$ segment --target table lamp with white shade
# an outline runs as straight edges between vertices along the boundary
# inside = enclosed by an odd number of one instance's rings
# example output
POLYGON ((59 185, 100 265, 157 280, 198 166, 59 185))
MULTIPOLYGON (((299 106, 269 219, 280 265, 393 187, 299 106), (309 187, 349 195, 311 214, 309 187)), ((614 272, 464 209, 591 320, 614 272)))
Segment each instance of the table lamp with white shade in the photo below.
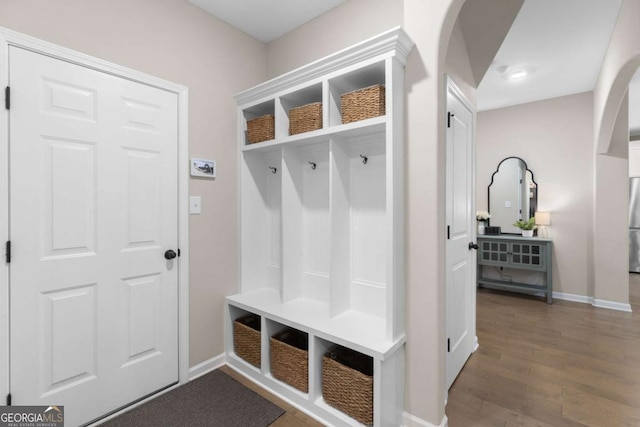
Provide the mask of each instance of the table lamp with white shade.
POLYGON ((535 212, 535 223, 540 229, 539 237, 548 238, 548 233, 547 226, 550 225, 550 212, 535 212))

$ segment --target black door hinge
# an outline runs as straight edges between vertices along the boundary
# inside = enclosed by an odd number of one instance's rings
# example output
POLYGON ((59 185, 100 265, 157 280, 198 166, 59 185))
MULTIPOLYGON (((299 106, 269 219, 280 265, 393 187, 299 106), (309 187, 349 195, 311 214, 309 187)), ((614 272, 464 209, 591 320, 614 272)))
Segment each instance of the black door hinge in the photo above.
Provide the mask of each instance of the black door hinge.
POLYGON ((447 341, 447 352, 450 352, 450 338, 448 338, 447 341))
POLYGON ((454 114, 450 112, 448 112, 447 115, 448 115, 447 118, 447 128, 450 128, 451 126, 451 117, 454 117, 454 114))
POLYGON ((178 247, 177 254, 179 258, 181 254, 181 252, 179 248, 178 247))
POLYGON ((9 393, 6 398, 6 406, 11 406, 12 404, 12 397, 10 393, 9 393))
POLYGON ((450 237, 450 226, 447 226, 447 238, 449 241, 450 237))
POLYGON ((10 88, 8 85, 5 89, 5 106, 6 110, 10 110, 10 88))
POLYGON ((11 261, 11 241, 7 241, 5 247, 5 257, 6 263, 10 263, 11 261))

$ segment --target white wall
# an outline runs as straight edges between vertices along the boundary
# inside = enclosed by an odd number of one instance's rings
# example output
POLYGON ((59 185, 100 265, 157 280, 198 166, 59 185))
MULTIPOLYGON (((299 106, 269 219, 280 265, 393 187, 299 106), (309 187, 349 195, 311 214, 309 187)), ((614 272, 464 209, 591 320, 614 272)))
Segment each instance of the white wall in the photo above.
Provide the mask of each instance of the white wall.
POLYGON ((590 237, 593 233, 591 220, 592 214, 594 159, 592 150, 593 134, 593 98, 591 92, 482 112, 477 115, 477 210, 487 210, 487 186, 499 162, 506 157, 515 156, 524 159, 538 184, 538 211, 551 211, 551 224, 549 232, 554 241, 554 291, 587 296, 594 295, 589 288, 588 268, 592 259, 589 251, 590 237))
POLYGON ((218 174, 215 181, 191 179, 190 194, 202 196, 202 215, 190 217, 190 366, 195 365, 223 352, 224 346, 222 322, 224 297, 237 289, 237 179, 236 112, 233 94, 266 80, 266 46, 184 1, 168 0, 62 0, 50 1, 28 0, 15 1, 1 0, 0 5, 0 22, 1 26, 171 81, 187 86, 189 90, 189 155, 217 160, 218 174))
POLYGON ((629 144, 629 177, 640 177, 640 141, 631 141, 629 144))
POLYGON ((628 181, 627 177, 628 159, 628 100, 627 95, 629 83, 640 65, 640 26, 636 25, 640 17, 640 2, 633 0, 623 0, 617 22, 612 35, 594 91, 594 126, 595 138, 593 148, 596 169, 594 179, 594 257, 592 269, 595 278, 593 286, 596 298, 628 304, 629 285, 628 280, 628 181), (620 215, 620 210, 624 210, 624 216, 620 215))
POLYGON ((611 301, 625 304, 629 304, 629 286, 628 199, 628 149, 629 145, 628 96, 624 96, 607 154, 596 154, 595 164, 594 223, 594 295, 597 304, 611 301))
POLYGON ((302 66, 381 33, 394 27, 402 25, 403 13, 403 0, 349 0, 315 19, 297 28, 268 44, 268 71, 269 77, 274 77, 302 66))

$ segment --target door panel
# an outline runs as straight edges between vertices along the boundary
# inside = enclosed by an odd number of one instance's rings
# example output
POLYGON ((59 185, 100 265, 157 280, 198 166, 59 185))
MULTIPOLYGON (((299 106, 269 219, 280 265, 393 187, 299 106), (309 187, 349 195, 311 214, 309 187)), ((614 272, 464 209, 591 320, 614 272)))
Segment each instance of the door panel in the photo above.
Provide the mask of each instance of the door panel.
POLYGON ((9 56, 12 103, 10 114, 10 230, 14 255, 10 267, 11 311, 11 389, 14 405, 64 405, 68 425, 83 424, 178 381, 177 300, 178 260, 165 261, 164 250, 177 247, 177 99, 178 95, 11 46, 9 56))
POLYGON ((97 232, 95 210, 96 194, 95 160, 96 151, 94 145, 76 141, 67 141, 44 138, 41 144, 44 164, 41 169, 40 178, 44 194, 51 195, 44 201, 45 209, 41 212, 44 223, 43 234, 45 246, 45 256, 58 256, 88 254, 95 254, 94 247, 97 232))
POLYGON ((48 380, 44 392, 51 392, 58 388, 95 378, 97 349, 95 298, 95 284, 78 288, 47 293, 42 296, 42 314, 40 327, 45 333, 45 349, 42 360, 45 364, 42 367, 48 380))
POLYGON ((158 352, 160 347, 158 335, 160 331, 156 327, 158 323, 157 318, 161 315, 159 301, 161 296, 160 291, 159 275, 153 275, 145 277, 125 280, 128 290, 128 322, 129 354, 128 359, 125 363, 134 363, 142 357, 151 356, 158 352))
POLYGON ((474 241, 474 231, 475 217, 473 209, 474 199, 473 114, 460 100, 455 92, 449 87, 447 101, 450 117, 446 140, 446 218, 449 229, 449 238, 446 243, 446 329, 448 341, 448 349, 446 365, 447 390, 455 379, 473 350, 475 335, 475 252, 469 249, 469 243, 474 241))

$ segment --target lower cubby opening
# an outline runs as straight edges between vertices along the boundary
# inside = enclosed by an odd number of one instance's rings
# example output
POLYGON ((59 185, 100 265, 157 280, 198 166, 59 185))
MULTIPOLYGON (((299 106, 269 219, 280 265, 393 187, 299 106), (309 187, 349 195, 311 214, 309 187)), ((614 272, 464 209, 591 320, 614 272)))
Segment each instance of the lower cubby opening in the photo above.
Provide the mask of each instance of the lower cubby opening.
POLYGON ((318 376, 319 401, 367 426, 372 426, 374 422, 374 402, 373 398, 374 382, 374 362, 372 357, 343 346, 338 345, 322 339, 316 339, 317 352, 316 356, 318 376))
POLYGON ((233 336, 234 354, 259 370, 261 366, 261 317, 255 314, 230 305, 230 314, 233 325, 233 336))
POLYGON ((269 338, 269 373, 273 378, 290 386, 303 393, 308 393, 309 389, 308 356, 309 358, 309 341, 307 333, 267 319, 267 331, 269 338))

